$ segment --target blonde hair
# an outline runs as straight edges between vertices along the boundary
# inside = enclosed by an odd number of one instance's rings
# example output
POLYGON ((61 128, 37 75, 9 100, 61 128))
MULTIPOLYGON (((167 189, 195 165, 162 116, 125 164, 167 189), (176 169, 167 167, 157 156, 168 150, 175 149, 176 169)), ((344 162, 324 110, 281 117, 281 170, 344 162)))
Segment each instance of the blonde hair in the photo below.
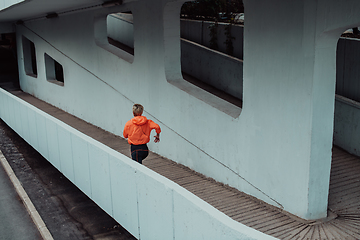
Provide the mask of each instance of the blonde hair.
POLYGON ((144 107, 140 104, 134 104, 132 109, 133 111, 134 116, 141 116, 143 112, 144 107))

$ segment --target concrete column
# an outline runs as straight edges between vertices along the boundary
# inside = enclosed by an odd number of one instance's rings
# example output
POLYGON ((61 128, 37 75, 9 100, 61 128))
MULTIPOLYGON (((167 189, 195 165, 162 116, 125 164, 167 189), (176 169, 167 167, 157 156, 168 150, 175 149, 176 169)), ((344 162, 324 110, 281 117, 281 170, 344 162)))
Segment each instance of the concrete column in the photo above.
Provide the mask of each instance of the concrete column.
POLYGON ((359 17, 352 13, 358 10, 359 3, 355 1, 308 1, 297 0, 293 1, 279 0, 274 1, 260 0, 245 0, 245 10, 246 20, 245 24, 244 61, 244 93, 243 115, 252 118, 259 135, 250 140, 248 144, 257 144, 260 151, 265 151, 273 163, 279 166, 276 170, 272 168, 273 174, 279 174, 280 186, 284 191, 283 195, 274 196, 284 207, 288 211, 305 219, 317 219, 326 217, 329 182, 333 128, 335 85, 336 47, 337 41, 341 33, 347 28, 358 22, 359 17), (295 200, 291 195, 297 196, 295 200))

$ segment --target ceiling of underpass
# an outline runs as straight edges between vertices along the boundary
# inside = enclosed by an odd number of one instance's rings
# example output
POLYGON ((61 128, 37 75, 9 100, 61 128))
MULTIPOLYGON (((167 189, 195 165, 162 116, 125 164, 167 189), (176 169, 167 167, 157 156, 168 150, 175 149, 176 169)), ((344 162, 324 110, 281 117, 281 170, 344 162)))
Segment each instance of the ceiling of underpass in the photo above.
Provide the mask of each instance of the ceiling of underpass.
POLYGON ((27 20, 39 17, 43 17, 50 13, 60 13, 69 11, 78 10, 94 7, 100 7, 106 1, 100 0, 40 0, 27 0, 11 6, 0 11, 0 22, 12 22, 20 20, 27 20))

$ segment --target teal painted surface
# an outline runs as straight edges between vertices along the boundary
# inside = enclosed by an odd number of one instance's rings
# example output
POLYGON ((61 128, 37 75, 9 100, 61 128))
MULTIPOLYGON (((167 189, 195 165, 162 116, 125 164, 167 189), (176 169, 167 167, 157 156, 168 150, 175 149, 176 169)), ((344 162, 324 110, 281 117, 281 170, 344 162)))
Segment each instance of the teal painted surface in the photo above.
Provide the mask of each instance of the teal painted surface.
POLYGON ((18 3, 25 2, 25 0, 3 0, 1 1, 0 2, 0 10, 3 10, 12 6, 13 5, 20 4, 18 3))
POLYGON ((334 135, 334 143, 347 151, 355 155, 360 156, 360 103, 341 96, 337 96, 335 104, 335 112, 334 135))
POLYGON ((57 129, 56 135, 52 137, 57 136, 58 140, 59 154, 61 164, 61 168, 60 170, 70 181, 74 182, 75 180, 72 149, 73 147, 71 140, 71 135, 68 129, 64 129, 62 126, 58 126, 57 129))
POLYGON ((57 169, 61 170, 61 166, 59 149, 59 145, 57 135, 57 127, 56 123, 50 120, 51 119, 46 119, 46 128, 48 144, 48 150, 49 158, 47 158, 57 169))
MULTIPOLYGON (((144 166, 117 152, 72 128, 1 89, 0 90, 0 117, 22 137, 24 132, 9 121, 15 121, 12 115, 19 114, 22 122, 29 122, 28 128, 36 127, 36 122, 29 121, 29 116, 38 116, 45 119, 47 132, 52 134, 50 139, 56 139, 60 141, 50 141, 48 145, 49 159, 56 159, 61 171, 103 209, 136 237, 140 239, 174 239, 187 236, 191 239, 208 239, 215 235, 217 239, 238 239, 257 240, 275 239, 239 223, 233 220, 178 185, 152 171, 144 166), (11 108, 14 104, 21 106, 19 109, 11 108), (84 182, 76 180, 85 177, 84 182), (30 113, 22 116, 21 112, 30 113), (67 143, 60 143, 67 140, 67 143)), ((28 143, 32 145, 36 138, 30 136, 28 143)), ((35 135, 42 130, 37 129, 35 135)))
POLYGON ((74 168, 75 182, 76 186, 87 195, 91 197, 91 192, 90 165, 89 158, 88 154, 89 154, 88 142, 79 136, 77 135, 72 135, 71 138, 72 145, 77 147, 73 148, 72 147, 72 152, 74 164, 74 168))
MULTIPOLYGON (((184 83, 181 73, 180 23, 179 14, 182 1, 128 1, 119 7, 62 15, 55 20, 39 19, 16 26, 18 49, 22 49, 21 42, 22 35, 35 43, 38 63, 38 77, 35 79, 25 74, 22 51, 18 51, 19 71, 22 89, 27 92, 88 122, 120 136, 125 122, 131 118, 131 106, 136 102, 145 105, 145 115, 159 123, 163 131, 161 144, 149 144, 150 149, 164 156, 293 214, 306 219, 318 219, 326 216, 334 116, 336 53, 336 44, 340 34, 350 26, 360 26, 360 16, 348 13, 360 12, 360 1, 351 0, 341 3, 335 0, 305 1, 263 0, 245 1, 246 23, 244 31, 243 108, 239 109, 192 85, 184 83), (106 16, 111 13, 131 10, 134 15, 134 40, 135 56, 129 56, 121 50, 110 47, 106 40, 107 35, 106 16), (46 81, 44 62, 45 52, 64 67, 65 86, 61 87, 46 81)), ((50 152, 56 152, 56 146, 49 142, 50 161, 63 167, 59 157, 52 157, 50 152)), ((26 121, 22 126, 24 138, 28 140, 32 137, 26 121)))
POLYGON ((127 164, 123 161, 119 161, 115 155, 111 154, 109 157, 110 165, 111 183, 111 191, 113 199, 113 217, 123 224, 121 225, 126 228, 131 234, 135 236, 139 236, 140 231, 139 226, 139 219, 137 201, 138 203, 137 182, 137 171, 136 166, 127 164))

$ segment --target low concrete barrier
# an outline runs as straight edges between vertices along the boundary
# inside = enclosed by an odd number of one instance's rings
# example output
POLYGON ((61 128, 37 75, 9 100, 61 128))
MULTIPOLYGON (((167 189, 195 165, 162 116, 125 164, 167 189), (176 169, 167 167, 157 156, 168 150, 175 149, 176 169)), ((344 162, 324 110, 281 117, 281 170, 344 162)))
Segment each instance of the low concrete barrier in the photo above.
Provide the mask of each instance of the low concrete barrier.
POLYGON ((351 38, 340 38, 338 42, 337 51, 336 82, 336 94, 334 124, 334 144, 355 155, 360 156, 360 101, 360 83, 359 85, 360 72, 358 66, 360 64, 360 60, 358 53, 360 50, 360 40, 351 38))
POLYGON ((342 96, 337 95, 335 103, 334 128, 334 144, 338 146, 355 155, 360 156, 360 103, 347 98, 342 96))
POLYGON ((339 95, 344 96, 353 100, 360 102, 360 86, 359 82, 360 74, 360 68, 358 67, 360 63, 359 50, 360 52, 360 39, 348 38, 340 38, 338 42, 337 48, 336 65, 336 93, 339 95))
POLYGON ((196 43, 183 39, 181 41, 181 55, 182 53, 181 62, 182 70, 186 73, 208 84, 233 96, 241 100, 243 96, 243 61, 225 54, 213 50, 196 43))
MULTIPOLYGON (((191 20, 185 19, 181 19, 180 28, 181 26, 181 37, 188 40, 192 41, 210 48, 211 36, 211 28, 214 24, 214 22, 208 21, 191 20)), ((231 39, 233 47, 233 56, 239 59, 243 59, 243 42, 244 26, 236 24, 231 24, 231 39)), ((220 52, 226 53, 226 41, 228 36, 226 36, 226 27, 230 24, 219 22, 216 29, 217 37, 216 35, 218 47, 220 52)))
POLYGON ((178 185, 153 171, 87 136, 0 88, 0 117, 14 130, 95 202, 132 234, 139 239, 253 239, 275 239, 235 221, 178 185))
POLYGON ((132 15, 130 14, 111 14, 107 16, 108 37, 109 37, 118 41, 126 45, 127 46, 134 48, 134 33, 132 19, 132 15), (126 19, 127 16, 130 19, 126 19))

